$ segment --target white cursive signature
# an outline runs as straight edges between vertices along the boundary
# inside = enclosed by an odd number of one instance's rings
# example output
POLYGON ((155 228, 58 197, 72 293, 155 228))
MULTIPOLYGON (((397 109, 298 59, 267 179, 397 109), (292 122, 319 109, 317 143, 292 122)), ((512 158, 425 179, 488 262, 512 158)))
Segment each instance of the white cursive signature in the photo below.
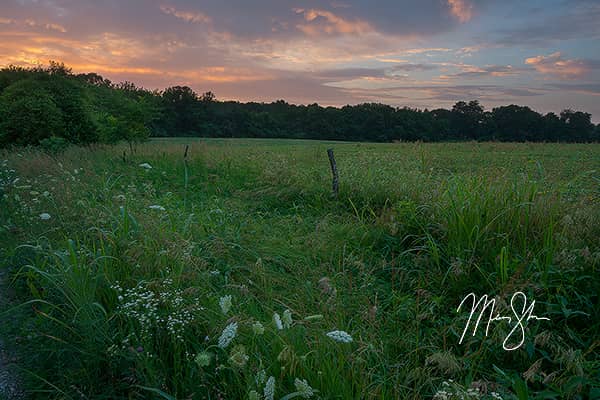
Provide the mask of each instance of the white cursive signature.
POLYGON ((515 323, 503 342, 503 346, 504 350, 509 351, 515 350, 523 345, 525 338, 525 327, 523 323, 532 319, 537 320, 545 320, 549 321, 551 319, 544 317, 539 317, 533 314, 535 303, 533 300, 529 306, 527 304, 527 296, 522 292, 518 291, 513 294, 511 298, 510 305, 514 317, 510 316, 502 316, 498 313, 494 314, 496 303, 494 298, 488 300, 488 295, 483 295, 478 301, 475 293, 470 293, 462 300, 457 309, 458 313, 467 299, 472 299, 471 311, 459 342, 461 344, 475 314, 477 310, 481 307, 480 313, 474 325, 472 337, 474 336, 479 328, 479 325, 487 309, 489 312, 485 332, 485 336, 487 337, 490 325, 494 321, 507 320, 509 325, 513 323, 513 318, 515 318, 515 323), (509 345, 509 341, 515 334, 520 339, 516 345, 509 345), (515 303, 518 298, 522 298, 522 307, 519 314, 515 303))

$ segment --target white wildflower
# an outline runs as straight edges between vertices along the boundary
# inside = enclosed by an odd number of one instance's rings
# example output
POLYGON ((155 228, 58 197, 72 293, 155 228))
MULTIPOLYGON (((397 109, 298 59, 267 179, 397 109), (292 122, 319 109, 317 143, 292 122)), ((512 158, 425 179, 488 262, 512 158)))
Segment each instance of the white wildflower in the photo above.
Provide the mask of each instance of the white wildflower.
POLYGON ((39 214, 40 219, 43 220, 49 220, 51 217, 52 216, 48 213, 43 213, 39 214))
POLYGON ((275 391, 275 378, 272 376, 270 376, 267 381, 263 391, 265 400, 272 400, 274 399, 275 391))
POLYGON ((292 315, 291 311, 288 309, 286 309, 283 314, 282 318, 283 326, 286 328, 290 328, 293 322, 292 315))
POLYGON ((201 367, 206 367, 210 365, 212 357, 212 354, 208 352, 204 351, 202 352, 197 354, 195 358, 195 362, 201 367))
POLYGON ((276 327, 278 330, 282 330, 283 328, 283 326, 280 315, 278 313, 274 313, 273 318, 274 323, 276 327))
POLYGON ((260 395, 257 391, 253 390, 248 393, 248 399, 251 400, 260 400, 260 395))
POLYGON ((301 397, 305 398, 309 398, 313 396, 314 392, 313 388, 308 384, 306 380, 301 380, 297 378, 296 378, 294 382, 294 383, 296 390, 301 397))
POLYGON ((346 333, 348 332, 337 330, 333 330, 335 331, 328 332, 326 335, 332 339, 339 342, 345 343, 349 343, 353 341, 353 339, 350 334, 346 333))
POLYGON ((260 335, 264 334, 265 329, 261 322, 257 321, 252 325, 252 329, 255 334, 260 335))
POLYGON ((239 368, 243 368, 249 360, 249 357, 246 352, 245 346, 241 345, 237 345, 232 351, 229 360, 232 365, 239 368))
POLYGON ((157 205, 150 205, 149 208, 155 210, 165 211, 166 210, 163 206, 157 205))
POLYGON ((231 295, 227 295, 220 298, 219 303, 222 312, 225 316, 228 313, 232 306, 232 297, 231 295))
POLYGON ((152 169, 152 166, 148 163, 143 163, 139 164, 139 167, 141 167, 147 170, 152 169))
POLYGON ((233 322, 228 325, 223 331, 220 336, 218 340, 218 347, 223 348, 223 349, 227 347, 235 337, 237 333, 237 330, 238 326, 237 322, 233 322))
POLYGON ((261 385, 265 383, 266 379, 266 372, 263 370, 259 370, 255 378, 256 383, 257 385, 261 385))

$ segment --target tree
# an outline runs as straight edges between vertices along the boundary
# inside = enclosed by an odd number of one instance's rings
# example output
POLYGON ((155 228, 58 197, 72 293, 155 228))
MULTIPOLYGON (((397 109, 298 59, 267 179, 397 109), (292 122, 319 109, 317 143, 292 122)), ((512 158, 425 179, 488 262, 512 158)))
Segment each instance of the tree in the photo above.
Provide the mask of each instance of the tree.
POLYGON ((575 111, 567 109, 560 113, 560 119, 566 124, 568 135, 565 139, 569 141, 589 141, 593 138, 594 126, 591 122, 591 114, 579 111, 575 111))
POLYGON ((200 106, 197 94, 190 88, 186 86, 175 86, 166 89, 162 94, 162 101, 166 116, 164 124, 169 136, 191 136, 193 132, 199 128, 201 122, 200 113, 200 106))
POLYGON ((478 138, 479 135, 483 130, 485 120, 484 109, 476 99, 467 103, 461 100, 455 104, 452 109, 452 124, 456 134, 460 137, 473 140, 478 138))
POLYGON ((24 145, 37 144, 42 140, 54 136, 64 136, 64 127, 63 114, 50 93, 43 88, 36 79, 28 79, 13 84, 6 89, 0 97, 0 113, 2 117, 0 121, 0 145, 4 146, 12 144, 24 145))
POLYGON ((493 122, 493 138, 504 141, 532 141, 542 136, 542 116, 528 107, 519 106, 513 105, 499 107, 492 109, 491 119, 493 122))

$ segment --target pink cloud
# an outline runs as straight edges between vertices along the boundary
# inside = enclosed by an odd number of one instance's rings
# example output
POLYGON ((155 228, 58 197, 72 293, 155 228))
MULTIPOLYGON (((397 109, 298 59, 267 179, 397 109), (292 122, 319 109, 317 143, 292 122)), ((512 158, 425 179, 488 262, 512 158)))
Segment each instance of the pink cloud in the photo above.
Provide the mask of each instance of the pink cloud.
POLYGON ((451 14, 455 16, 461 23, 467 22, 471 19, 473 14, 472 11, 473 6, 469 2, 468 0, 448 0, 448 4, 450 7, 451 14))
POLYGON ((164 13, 175 17, 183 20, 187 22, 196 23, 211 23, 211 18, 204 14, 199 12, 195 12, 185 11, 178 10, 173 7, 165 5, 161 5, 160 10, 164 13))
POLYGON ((577 59, 564 59, 559 51, 546 56, 540 55, 528 58, 525 60, 525 64, 533 66, 537 71, 543 74, 552 76, 561 79, 574 79, 579 78, 585 75, 589 72, 590 68, 585 60, 577 59))
POLYGON ((351 20, 345 19, 329 11, 314 9, 293 9, 297 14, 303 14, 305 22, 297 25, 298 29, 307 35, 312 36, 317 36, 321 34, 362 34, 374 32, 374 28, 367 22, 359 19, 351 20))

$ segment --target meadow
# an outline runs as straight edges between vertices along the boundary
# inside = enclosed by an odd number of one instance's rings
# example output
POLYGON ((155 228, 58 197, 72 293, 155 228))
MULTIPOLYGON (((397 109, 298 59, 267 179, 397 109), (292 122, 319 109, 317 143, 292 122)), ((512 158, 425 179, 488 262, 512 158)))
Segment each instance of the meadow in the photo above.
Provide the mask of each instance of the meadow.
POLYGON ((139 145, 131 155, 127 145, 70 147, 58 155, 27 147, 0 151, 0 263, 3 299, 0 334, 15 357, 11 367, 27 397, 59 399, 281 399, 304 398, 341 399, 600 399, 600 144, 460 143, 402 143, 374 144, 291 140, 158 138, 139 145), (460 340, 469 313, 456 310, 467 293, 496 297, 501 313, 509 315, 511 295, 519 291, 535 302, 535 314, 551 321, 528 321, 522 346, 510 352, 502 347, 512 325, 497 321, 460 340), (340 195, 333 197, 326 149, 333 147, 340 175, 340 195))

